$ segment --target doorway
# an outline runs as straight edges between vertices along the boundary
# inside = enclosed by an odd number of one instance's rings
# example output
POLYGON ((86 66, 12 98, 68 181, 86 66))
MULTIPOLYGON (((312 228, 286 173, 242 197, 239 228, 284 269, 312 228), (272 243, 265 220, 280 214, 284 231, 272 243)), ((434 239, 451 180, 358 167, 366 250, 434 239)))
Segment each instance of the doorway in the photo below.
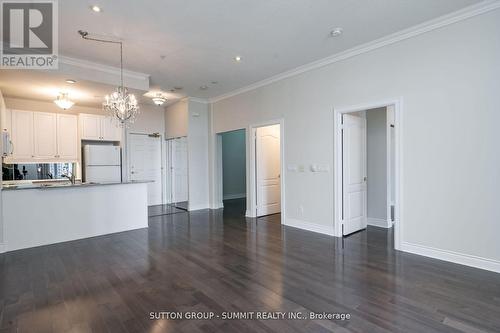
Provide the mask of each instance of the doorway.
POLYGON ((218 134, 221 140, 222 166, 222 195, 225 212, 230 211, 238 215, 245 214, 246 208, 246 193, 247 189, 246 178, 246 133, 245 128, 218 134))
MULTIPOLYGON (((283 167, 284 153, 283 149, 284 143, 284 134, 283 119, 262 124, 252 125, 250 129, 252 140, 250 140, 250 167, 249 190, 250 196, 249 205, 250 209, 246 212, 248 217, 259 217, 274 214, 282 213, 284 210, 284 178, 283 167)), ((284 224, 284 214, 281 214, 280 223, 284 224)))
POLYGON ((387 228, 394 228, 395 246, 398 250, 401 230, 400 216, 401 212, 399 183, 400 175, 400 154, 401 100, 386 101, 367 105, 335 109, 334 125, 337 130, 334 143, 335 151, 334 189, 335 197, 335 235, 340 236, 346 236, 364 229, 369 225, 387 228))
POLYGON ((151 181, 148 185, 148 205, 150 206, 163 204, 163 190, 162 145, 161 135, 154 134, 130 133, 128 139, 128 171, 129 173, 128 177, 130 181, 151 181))
POLYGON ((168 185, 168 203, 175 208, 187 211, 188 209, 189 196, 188 171, 188 148, 187 137, 179 137, 167 140, 167 149, 168 185))

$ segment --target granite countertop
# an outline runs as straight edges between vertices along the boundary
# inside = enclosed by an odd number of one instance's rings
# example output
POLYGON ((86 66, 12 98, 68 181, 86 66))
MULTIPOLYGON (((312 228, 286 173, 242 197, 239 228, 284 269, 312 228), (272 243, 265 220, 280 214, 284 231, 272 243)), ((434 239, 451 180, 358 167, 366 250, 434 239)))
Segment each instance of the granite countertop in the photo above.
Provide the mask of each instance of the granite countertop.
POLYGON ((68 188, 84 188, 100 186, 120 185, 133 184, 140 184, 154 182, 152 181, 130 181, 126 182, 106 183, 84 183, 78 182, 72 185, 70 182, 60 183, 62 182, 52 183, 47 183, 33 184, 33 183, 14 185, 4 185, 1 191, 26 190, 30 190, 34 189, 41 190, 48 190, 68 188))

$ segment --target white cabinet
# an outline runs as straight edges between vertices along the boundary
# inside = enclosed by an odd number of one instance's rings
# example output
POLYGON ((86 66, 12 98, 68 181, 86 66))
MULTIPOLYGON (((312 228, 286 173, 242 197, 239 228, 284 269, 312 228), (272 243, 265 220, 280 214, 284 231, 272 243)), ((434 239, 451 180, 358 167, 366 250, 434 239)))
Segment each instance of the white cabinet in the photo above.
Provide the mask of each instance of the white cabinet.
POLYGON ((103 140, 114 141, 121 141, 121 137, 122 129, 112 117, 103 117, 102 122, 102 134, 103 140))
POLYGON ((12 148, 12 154, 6 157, 6 162, 10 163, 23 162, 27 163, 32 162, 55 162, 60 161, 69 162, 78 160, 78 119, 76 115, 35 112, 28 111, 12 110, 12 148))
POLYGON ((12 134, 11 138, 12 144, 12 153, 11 158, 14 160, 25 160, 34 158, 33 133, 33 112, 26 111, 12 110, 11 116, 12 118, 12 134))
POLYGON ((87 114, 80 114, 79 116, 80 122, 81 140, 104 141, 121 141, 122 134, 122 130, 112 118, 106 116, 87 114))
POLYGON ((57 156, 59 159, 70 160, 78 160, 78 121, 76 115, 57 114, 57 156))
POLYGON ((51 113, 33 112, 33 131, 34 157, 38 159, 48 159, 57 158, 57 114, 51 113))

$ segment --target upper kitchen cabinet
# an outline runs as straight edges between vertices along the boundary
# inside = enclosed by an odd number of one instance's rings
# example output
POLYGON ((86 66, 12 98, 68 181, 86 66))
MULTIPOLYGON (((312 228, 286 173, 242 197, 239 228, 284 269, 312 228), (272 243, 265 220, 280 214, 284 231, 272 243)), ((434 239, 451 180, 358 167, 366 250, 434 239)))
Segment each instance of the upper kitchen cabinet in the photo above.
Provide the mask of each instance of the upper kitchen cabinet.
POLYGON ((57 158, 57 114, 53 113, 34 112, 33 115, 33 129, 34 157, 41 159, 48 159, 57 158))
POLYGON ((45 162, 60 161, 69 162, 78 160, 78 119, 76 115, 35 112, 28 111, 12 110, 11 115, 11 148, 12 154, 6 157, 6 162, 10 163, 23 162, 27 163, 32 162, 45 162))
POLYGON ((12 154, 10 157, 14 160, 29 160, 34 158, 33 129, 33 112, 27 111, 11 110, 11 117, 12 124, 11 129, 12 131, 11 136, 12 154))
POLYGON ((66 160, 74 160, 78 159, 78 121, 77 116, 73 115, 61 114, 57 114, 57 152, 58 158, 66 160))
POLYGON ((115 123, 111 117, 104 116, 100 115, 86 114, 80 114, 79 116, 80 122, 81 140, 104 141, 121 141, 122 135, 122 129, 115 123))

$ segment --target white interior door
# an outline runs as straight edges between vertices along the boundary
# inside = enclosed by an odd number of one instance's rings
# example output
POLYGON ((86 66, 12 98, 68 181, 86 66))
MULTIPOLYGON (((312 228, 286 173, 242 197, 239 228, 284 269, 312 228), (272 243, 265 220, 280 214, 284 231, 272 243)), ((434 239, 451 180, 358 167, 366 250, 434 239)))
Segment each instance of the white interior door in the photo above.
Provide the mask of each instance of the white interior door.
POLYGON ((161 137, 152 137, 142 134, 130 134, 129 149, 129 179, 133 181, 153 181, 148 184, 148 205, 158 205, 163 204, 162 195, 161 144, 161 137))
POLYGON ((343 236, 366 228, 367 224, 367 180, 366 175, 367 170, 366 135, 366 119, 359 116, 348 114, 343 114, 343 126, 342 137, 343 141, 342 160, 343 194, 343 236))
POLYGON ((262 216, 281 212, 281 189, 280 174, 281 170, 280 135, 280 125, 272 125, 270 126, 260 127, 256 129, 256 180, 257 187, 256 196, 257 216, 262 216))
POLYGON ((171 178, 172 180, 172 202, 176 203, 188 201, 188 161, 187 138, 185 137, 173 139, 172 144, 171 170, 172 174, 171 178))

